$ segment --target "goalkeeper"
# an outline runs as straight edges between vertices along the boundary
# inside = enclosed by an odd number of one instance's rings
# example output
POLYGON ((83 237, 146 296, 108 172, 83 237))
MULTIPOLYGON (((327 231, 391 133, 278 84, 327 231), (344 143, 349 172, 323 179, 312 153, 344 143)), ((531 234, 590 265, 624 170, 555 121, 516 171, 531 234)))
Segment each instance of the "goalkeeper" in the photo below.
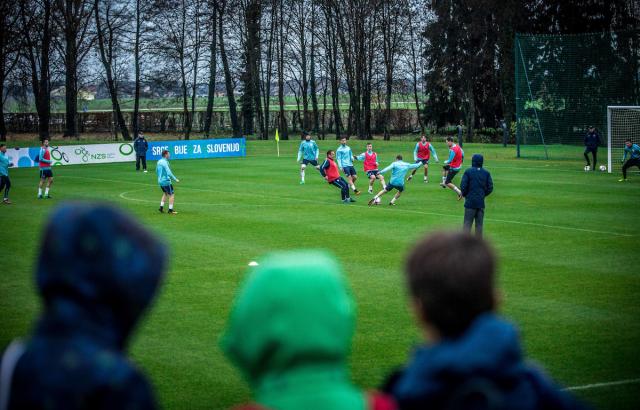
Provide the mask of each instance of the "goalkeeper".
POLYGON ((627 169, 631 167, 636 166, 640 169, 640 148, 637 144, 633 144, 630 139, 626 139, 623 157, 621 162, 624 162, 622 169, 623 174, 623 178, 618 181, 622 182, 626 181, 627 175, 627 169), (625 162, 628 153, 631 158, 625 162))

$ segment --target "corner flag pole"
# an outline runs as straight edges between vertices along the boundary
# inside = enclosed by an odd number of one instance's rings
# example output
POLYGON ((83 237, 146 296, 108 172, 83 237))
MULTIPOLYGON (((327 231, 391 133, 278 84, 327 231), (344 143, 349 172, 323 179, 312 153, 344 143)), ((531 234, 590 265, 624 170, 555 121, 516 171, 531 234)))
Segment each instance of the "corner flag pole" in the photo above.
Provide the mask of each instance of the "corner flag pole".
POLYGON ((280 155, 279 150, 279 135, 277 127, 275 133, 275 138, 277 145, 277 157, 281 156, 280 155))

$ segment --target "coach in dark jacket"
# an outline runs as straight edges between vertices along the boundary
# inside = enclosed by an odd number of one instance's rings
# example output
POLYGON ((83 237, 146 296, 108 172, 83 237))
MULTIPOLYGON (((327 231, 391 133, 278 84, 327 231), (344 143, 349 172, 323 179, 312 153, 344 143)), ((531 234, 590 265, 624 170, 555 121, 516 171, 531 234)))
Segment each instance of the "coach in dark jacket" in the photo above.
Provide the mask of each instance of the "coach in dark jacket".
POLYGON ((10 369, 9 409, 150 409, 156 407, 151 387, 143 375, 127 358, 124 351, 127 340, 140 316, 151 301, 161 281, 165 265, 165 248, 144 228, 130 217, 107 205, 68 204, 60 207, 53 214, 45 233, 37 266, 36 283, 43 302, 43 312, 30 339, 23 343, 13 342, 2 358, 4 368, 10 369))
POLYGON ((146 154, 148 147, 148 143, 144 137, 143 133, 139 133, 137 137, 134 141, 134 148, 136 155, 136 171, 140 171, 140 163, 142 162, 144 172, 147 172, 146 161, 146 154))
POLYGON ((483 168, 483 156, 479 154, 474 154, 472 158, 472 167, 466 170, 463 176, 460 189, 465 200, 465 208, 464 223, 463 227, 465 231, 470 232, 474 219, 475 221, 475 232, 477 236, 482 237, 485 202, 484 198, 492 193, 493 189, 493 182, 490 173, 483 168))
POLYGON ((597 166, 597 153, 598 147, 602 144, 600 136, 597 130, 592 126, 590 126, 588 131, 584 138, 584 142, 585 148, 584 155, 586 162, 586 166, 591 166, 588 154, 592 152, 593 161, 593 165, 592 170, 595 170, 597 166))

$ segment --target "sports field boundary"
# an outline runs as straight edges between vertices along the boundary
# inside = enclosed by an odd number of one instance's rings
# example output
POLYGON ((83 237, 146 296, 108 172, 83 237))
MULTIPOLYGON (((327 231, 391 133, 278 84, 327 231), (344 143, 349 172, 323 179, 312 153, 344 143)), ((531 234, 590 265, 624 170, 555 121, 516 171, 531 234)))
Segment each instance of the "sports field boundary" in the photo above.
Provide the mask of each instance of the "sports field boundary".
POLYGON ((569 391, 573 391, 586 390, 590 389, 607 387, 614 386, 630 384, 640 384, 640 378, 636 378, 634 379, 628 379, 608 382, 604 382, 582 385, 578 386, 568 387, 562 390, 569 391))

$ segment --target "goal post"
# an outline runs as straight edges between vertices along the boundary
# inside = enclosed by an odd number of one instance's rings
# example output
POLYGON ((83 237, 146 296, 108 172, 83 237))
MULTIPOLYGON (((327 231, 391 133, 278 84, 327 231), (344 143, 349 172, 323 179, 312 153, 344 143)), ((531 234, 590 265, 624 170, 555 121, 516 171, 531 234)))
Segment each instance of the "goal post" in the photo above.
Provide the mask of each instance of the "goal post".
POLYGON ((640 106, 607 106, 607 142, 608 164, 607 168, 609 173, 612 173, 614 169, 619 170, 621 169, 620 159, 622 159, 625 140, 629 139, 634 143, 640 143, 640 106))

